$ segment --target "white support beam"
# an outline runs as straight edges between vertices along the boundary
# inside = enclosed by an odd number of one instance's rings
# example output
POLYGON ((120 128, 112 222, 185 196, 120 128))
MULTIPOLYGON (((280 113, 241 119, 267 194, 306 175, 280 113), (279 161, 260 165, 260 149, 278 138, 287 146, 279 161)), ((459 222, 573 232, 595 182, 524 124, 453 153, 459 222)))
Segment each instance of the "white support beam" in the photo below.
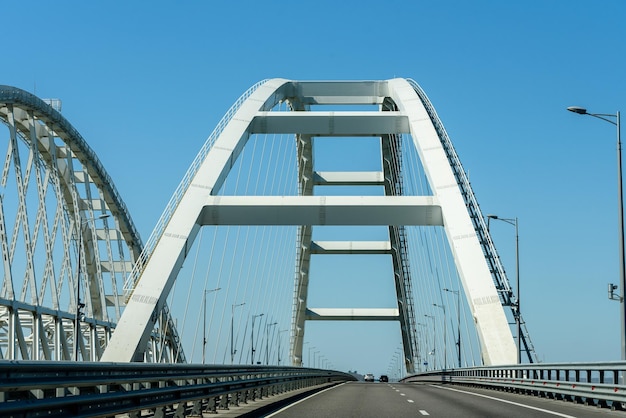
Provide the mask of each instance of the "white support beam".
POLYGON ((303 134, 317 136, 378 136, 384 134, 400 134, 409 132, 408 117, 402 113, 396 112, 318 112, 263 112, 258 112, 250 124, 248 132, 252 134, 303 134))
POLYGON ((330 81, 297 81, 292 83, 291 91, 286 94, 290 97, 297 97, 301 102, 312 105, 319 104, 369 104, 374 105, 382 103, 385 97, 389 96, 386 82, 376 81, 359 81, 355 82, 347 81, 342 82, 330 81))
POLYGON ((443 225, 440 207, 432 196, 216 196, 210 196, 207 200, 198 220, 199 225, 347 225, 426 225, 430 226, 443 225))
POLYGON ((391 251, 391 245, 389 241, 315 241, 311 243, 310 250, 312 254, 341 255, 346 254, 389 254, 391 251))
POLYGON ((307 308, 306 320, 322 320, 345 321, 352 321, 356 320, 363 321, 397 321, 399 318, 399 311, 395 308, 307 308))
POLYGON ((323 186, 330 185, 349 185, 347 186, 356 185, 384 185, 384 176, 382 172, 314 172, 314 184, 323 186))

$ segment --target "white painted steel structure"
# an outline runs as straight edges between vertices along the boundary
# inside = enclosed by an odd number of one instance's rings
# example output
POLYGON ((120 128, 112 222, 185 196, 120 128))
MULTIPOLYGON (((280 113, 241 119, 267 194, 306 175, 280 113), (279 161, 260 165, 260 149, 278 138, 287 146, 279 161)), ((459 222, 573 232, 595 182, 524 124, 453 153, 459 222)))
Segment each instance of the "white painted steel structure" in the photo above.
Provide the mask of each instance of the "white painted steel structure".
MULTIPOLYGON (((0 138, 7 147, 0 182, 0 243, 2 247, 3 269, 0 284, 0 359, 19 360, 99 360, 124 309, 123 283, 142 250, 142 242, 125 205, 96 155, 77 131, 60 113, 60 100, 42 100, 27 92, 11 86, 0 86, 0 120, 8 129, 0 138)), ((166 309, 159 315, 160 329, 167 330, 166 335, 157 335, 150 329, 149 347, 144 347, 147 361, 185 361, 173 324, 166 309)))
POLYGON ((399 79, 358 82, 306 82, 272 79, 256 84, 233 106, 204 146, 172 199, 127 282, 128 304, 102 358, 106 361, 136 361, 144 358, 148 339, 160 311, 196 236, 203 225, 246 224, 299 225, 291 346, 292 365, 301 365, 306 320, 396 320, 400 322, 406 370, 412 372, 418 359, 415 316, 404 225, 443 225, 454 256, 468 304, 475 321, 484 365, 516 363, 516 349, 503 306, 513 306, 512 293, 460 163, 432 106, 421 89, 411 80, 399 79), (311 254, 334 253, 350 254, 392 254, 397 305, 383 310, 361 308, 333 310, 322 310, 307 307, 308 277, 311 254), (300 197, 231 197, 217 196, 224 181, 251 135, 266 133, 293 133, 297 144, 300 197), (314 166, 312 144, 314 137, 356 137, 361 136, 380 137, 383 172, 317 172, 314 166), (410 137, 426 172, 433 196, 403 197, 401 177, 394 145, 410 137), (312 227, 326 224, 361 225, 388 225, 389 242, 351 242, 312 242, 312 227), (316 185, 384 185, 385 196, 333 197, 313 196, 316 185), (374 111, 310 111, 316 105, 349 106, 361 105, 376 106, 374 111), (272 112, 273 107, 285 101, 292 112, 272 112))

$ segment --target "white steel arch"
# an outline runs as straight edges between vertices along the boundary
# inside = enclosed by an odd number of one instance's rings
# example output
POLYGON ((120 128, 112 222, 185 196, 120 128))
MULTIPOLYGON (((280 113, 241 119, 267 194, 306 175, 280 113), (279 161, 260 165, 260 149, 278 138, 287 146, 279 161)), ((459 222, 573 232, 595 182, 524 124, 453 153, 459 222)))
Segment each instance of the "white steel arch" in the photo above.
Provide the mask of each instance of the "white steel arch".
POLYGON ((399 320, 402 328, 405 362, 408 372, 414 369, 417 347, 408 269, 402 248, 406 245, 402 225, 443 225, 454 255, 470 310, 475 319, 484 364, 513 364, 516 360, 516 349, 502 305, 511 302, 512 294, 504 275, 493 278, 491 265, 495 262, 501 271, 490 239, 486 233, 477 205, 467 205, 468 199, 474 199, 469 186, 460 180, 457 158, 429 101, 414 81, 402 79, 358 82, 302 82, 271 78, 252 87, 231 109, 202 149, 171 201, 134 270, 128 285, 128 305, 103 356, 102 361, 139 361, 143 359, 147 339, 193 241, 202 225, 245 224, 251 211, 255 211, 255 224, 291 223, 300 226, 291 350, 293 364, 301 366, 305 320, 399 320), (315 251, 373 254, 393 252, 398 307, 387 309, 320 310, 307 307, 308 267, 310 256, 315 251), (403 134, 410 134, 424 166, 433 192, 432 196, 416 198, 402 195, 388 179, 396 174, 386 169, 383 173, 322 173, 314 171, 310 141, 314 136, 380 136, 384 147, 403 134), (301 197, 290 199, 275 197, 241 198, 216 196, 224 180, 250 136, 257 133, 294 133, 298 141, 298 156, 301 197), (311 226, 333 224, 386 225, 390 228, 390 243, 314 243, 311 239, 311 226), (371 197, 331 198, 311 199, 314 184, 381 184, 389 192, 382 200, 371 197), (378 105, 380 112, 307 112, 311 106, 320 104, 335 105, 378 105), (295 112, 269 113, 270 108, 285 100, 295 112), (383 215, 390 206, 404 219, 398 224, 383 215), (333 209, 342 207, 360 214, 355 217, 348 217, 333 209), (276 213, 291 213, 292 219, 287 220, 276 213))
MULTIPOLYGON (((16 87, 0 86, 0 121, 9 129, 5 139, 7 145, 0 185, 0 241, 2 245, 3 265, 0 299, 0 358, 39 360, 99 360, 124 309, 123 282, 142 250, 142 242, 125 205, 97 156, 78 132, 61 114, 59 100, 43 100, 16 87)), ((149 347, 150 360, 184 358, 178 346, 172 346, 176 331, 170 328, 171 337, 162 338, 168 343, 149 347)))

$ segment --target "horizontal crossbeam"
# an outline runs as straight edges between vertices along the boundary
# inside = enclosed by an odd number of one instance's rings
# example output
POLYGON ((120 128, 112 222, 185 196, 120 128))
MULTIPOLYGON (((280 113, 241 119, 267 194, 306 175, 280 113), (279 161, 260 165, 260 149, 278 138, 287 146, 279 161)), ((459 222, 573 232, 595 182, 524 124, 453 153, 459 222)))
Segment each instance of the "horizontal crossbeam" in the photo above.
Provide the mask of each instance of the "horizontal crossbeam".
POLYGON ((384 176, 382 172, 314 172, 314 184, 323 186, 330 185, 384 185, 384 176))
POLYGON ((431 196, 229 196, 209 197, 198 219, 199 225, 356 225, 381 226, 418 225, 439 226, 443 225, 441 207, 436 203, 437 199, 431 196))
POLYGON ((407 115, 397 112, 383 112, 379 113, 369 112, 258 112, 249 126, 248 131, 252 134, 301 134, 317 136, 349 136, 353 137, 364 136, 378 136, 384 134, 398 134, 409 133, 409 123, 407 115))
POLYGON ((344 254, 389 254, 391 251, 391 245, 389 241, 315 241, 311 243, 310 253, 315 254, 339 255, 344 254))
POLYGON ((399 318, 399 310, 394 308, 308 308, 306 312, 306 320, 315 320, 352 321, 356 320, 369 321, 386 321, 393 320, 397 321, 399 318))

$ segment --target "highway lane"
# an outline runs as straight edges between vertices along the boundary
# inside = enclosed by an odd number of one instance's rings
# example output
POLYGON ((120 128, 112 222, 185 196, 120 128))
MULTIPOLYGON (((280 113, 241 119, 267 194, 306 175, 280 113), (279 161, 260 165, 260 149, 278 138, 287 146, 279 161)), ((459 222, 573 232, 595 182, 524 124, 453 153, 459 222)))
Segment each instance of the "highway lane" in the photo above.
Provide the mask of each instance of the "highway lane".
POLYGON ((325 390, 266 416, 280 418, 297 417, 301 418, 340 417, 350 418, 424 416, 439 417, 485 418, 494 417, 519 418, 588 417, 626 417, 624 412, 581 405, 560 401, 482 389, 468 388, 459 386, 419 383, 380 383, 350 382, 325 390))

